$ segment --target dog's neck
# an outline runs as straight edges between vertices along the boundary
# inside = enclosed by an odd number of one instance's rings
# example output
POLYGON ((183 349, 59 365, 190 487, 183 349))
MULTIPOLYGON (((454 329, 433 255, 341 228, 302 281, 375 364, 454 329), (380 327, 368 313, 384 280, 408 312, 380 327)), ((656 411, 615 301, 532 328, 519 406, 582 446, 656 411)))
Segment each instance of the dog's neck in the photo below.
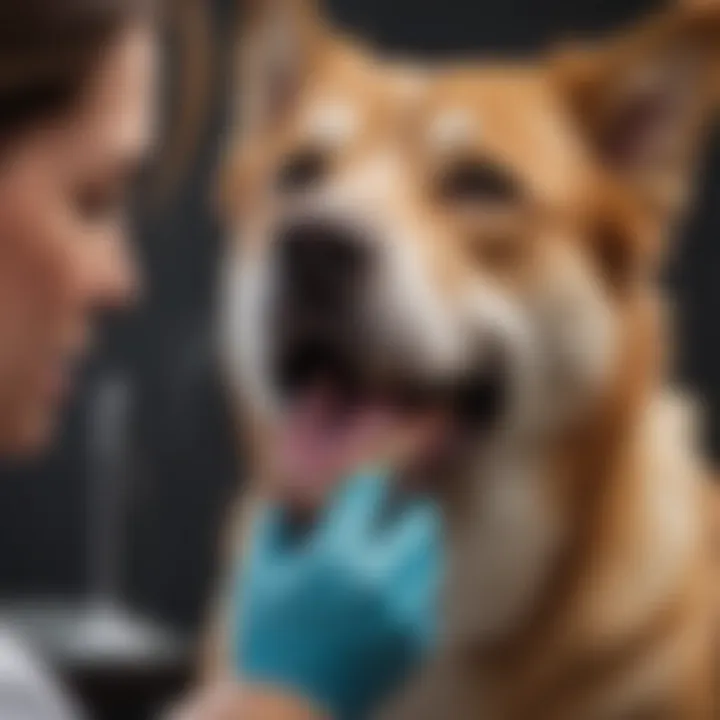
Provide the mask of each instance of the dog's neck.
POLYGON ((494 642, 516 627, 533 603, 561 544, 561 524, 537 474, 538 456, 528 449, 518 452, 504 445, 485 454, 472 469, 472 479, 458 496, 451 498, 446 507, 448 526, 448 556, 445 612, 448 640, 452 645, 464 643, 469 638, 481 643, 494 642))
MULTIPOLYGON (((662 397, 661 325, 657 303, 640 303, 627 315, 615 377, 604 397, 581 419, 547 443, 501 442, 474 465, 471 482, 463 481, 457 495, 448 499, 449 551, 446 618, 449 642, 483 648, 527 648, 527 643, 558 641, 556 621, 567 631, 569 614, 578 613, 578 622, 608 623, 605 630, 622 633, 646 607, 672 582, 670 562, 653 577, 633 577, 627 558, 641 565, 655 542, 668 542, 667 555, 672 558, 684 547, 685 537, 658 539, 653 534, 663 531, 662 509, 647 506, 659 491, 650 494, 648 482, 662 483, 663 466, 654 468, 647 450, 657 432, 666 433, 670 445, 681 445, 671 429, 674 413, 662 397), (620 610, 613 618, 600 616, 608 592, 620 610), (652 519, 641 516, 651 511, 652 519)), ((690 472, 678 467, 667 471, 669 484, 690 472)), ((668 448, 668 463, 678 454, 684 464, 688 455, 668 448)))

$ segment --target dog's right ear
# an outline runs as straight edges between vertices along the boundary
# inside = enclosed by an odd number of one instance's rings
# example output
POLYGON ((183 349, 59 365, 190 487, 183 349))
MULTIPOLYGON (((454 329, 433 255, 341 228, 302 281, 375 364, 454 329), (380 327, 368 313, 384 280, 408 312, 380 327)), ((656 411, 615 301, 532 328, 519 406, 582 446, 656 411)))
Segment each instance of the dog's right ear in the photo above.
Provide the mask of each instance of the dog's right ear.
POLYGON ((241 0, 241 39, 239 47, 239 73, 237 113, 235 120, 240 126, 244 134, 253 133, 272 127, 284 118, 311 73, 326 43, 326 33, 319 16, 317 0, 241 0))
POLYGON ((686 206, 703 144, 716 120, 720 106, 720 3, 716 0, 688 0, 606 41, 567 49, 555 55, 555 77, 582 137, 595 156, 630 192, 646 201, 671 220, 686 206))

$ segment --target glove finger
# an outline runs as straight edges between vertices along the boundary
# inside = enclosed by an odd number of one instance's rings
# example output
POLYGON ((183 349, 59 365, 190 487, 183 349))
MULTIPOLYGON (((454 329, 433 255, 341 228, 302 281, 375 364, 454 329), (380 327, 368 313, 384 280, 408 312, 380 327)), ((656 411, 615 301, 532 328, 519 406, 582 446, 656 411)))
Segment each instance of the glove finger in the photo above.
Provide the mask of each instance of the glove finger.
POLYGON ((387 497, 388 491, 387 473, 382 471, 360 473, 350 478, 341 488, 327 509, 318 536, 321 543, 343 544, 363 538, 372 527, 387 497))
POLYGON ((287 534, 285 525, 286 525, 283 511, 275 505, 266 504, 259 508, 253 519, 253 525, 249 543, 249 553, 248 558, 250 562, 258 562, 265 563, 278 555, 284 545, 287 534))
POLYGON ((431 545, 438 544, 442 541, 442 531, 441 512, 435 503, 429 500, 418 500, 405 508, 402 512, 382 534, 380 547, 378 549, 391 567, 399 567, 413 560, 415 556, 424 554, 426 549, 431 545))
POLYGON ((439 613, 439 605, 441 589, 445 569, 442 539, 439 535, 435 536, 425 533, 422 538, 422 542, 416 544, 403 556, 401 564, 397 565, 393 572, 394 594, 394 605, 399 615, 418 628, 418 633, 425 639, 434 637, 439 613))

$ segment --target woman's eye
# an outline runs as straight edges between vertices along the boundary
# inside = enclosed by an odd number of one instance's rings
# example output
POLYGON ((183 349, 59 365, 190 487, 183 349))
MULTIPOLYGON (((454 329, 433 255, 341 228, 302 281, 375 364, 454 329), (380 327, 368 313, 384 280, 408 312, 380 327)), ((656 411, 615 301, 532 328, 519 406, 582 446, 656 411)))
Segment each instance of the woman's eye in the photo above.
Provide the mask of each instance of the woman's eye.
POLYGON ((276 183, 277 188, 280 192, 289 193, 305 190, 322 180, 328 171, 328 159, 323 153, 315 149, 306 149, 289 156, 282 165, 278 173, 276 183))
POLYGON ((105 220, 117 217, 123 210, 125 205, 125 196, 122 188, 114 186, 89 186, 78 191, 76 198, 76 206, 79 213, 85 220, 93 222, 105 220))
POLYGON ((487 161, 467 160, 456 163, 440 178, 439 195, 444 201, 459 203, 482 202, 497 204, 510 204, 519 200, 521 192, 516 181, 505 169, 487 161))

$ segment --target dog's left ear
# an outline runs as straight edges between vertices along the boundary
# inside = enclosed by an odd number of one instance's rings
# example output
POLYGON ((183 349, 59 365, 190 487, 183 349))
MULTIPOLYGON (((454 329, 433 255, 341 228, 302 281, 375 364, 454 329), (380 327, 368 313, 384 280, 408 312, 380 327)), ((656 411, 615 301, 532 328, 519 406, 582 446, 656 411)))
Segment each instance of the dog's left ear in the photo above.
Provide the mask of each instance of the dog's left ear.
POLYGON ((556 54, 553 72, 561 91, 593 152, 612 173, 627 186, 629 192, 638 193, 658 210, 674 215, 683 208, 691 186, 692 173, 703 139, 716 116, 720 98, 720 4, 715 0, 704 0, 678 7, 615 39, 590 48, 566 48, 556 54))
POLYGON ((220 215, 227 218, 237 213, 240 201, 251 196, 253 171, 260 155, 255 151, 291 114, 308 82, 330 46, 330 35, 322 18, 319 0, 237 0, 239 7, 238 40, 230 79, 234 98, 231 108, 231 145, 221 166, 213 199, 220 215))
POLYGON ((315 65, 327 45, 327 31, 321 16, 320 3, 316 0, 240 0, 242 10, 238 62, 239 77, 238 100, 235 119, 245 135, 261 132, 282 121, 296 100, 304 83, 312 73, 315 65))

